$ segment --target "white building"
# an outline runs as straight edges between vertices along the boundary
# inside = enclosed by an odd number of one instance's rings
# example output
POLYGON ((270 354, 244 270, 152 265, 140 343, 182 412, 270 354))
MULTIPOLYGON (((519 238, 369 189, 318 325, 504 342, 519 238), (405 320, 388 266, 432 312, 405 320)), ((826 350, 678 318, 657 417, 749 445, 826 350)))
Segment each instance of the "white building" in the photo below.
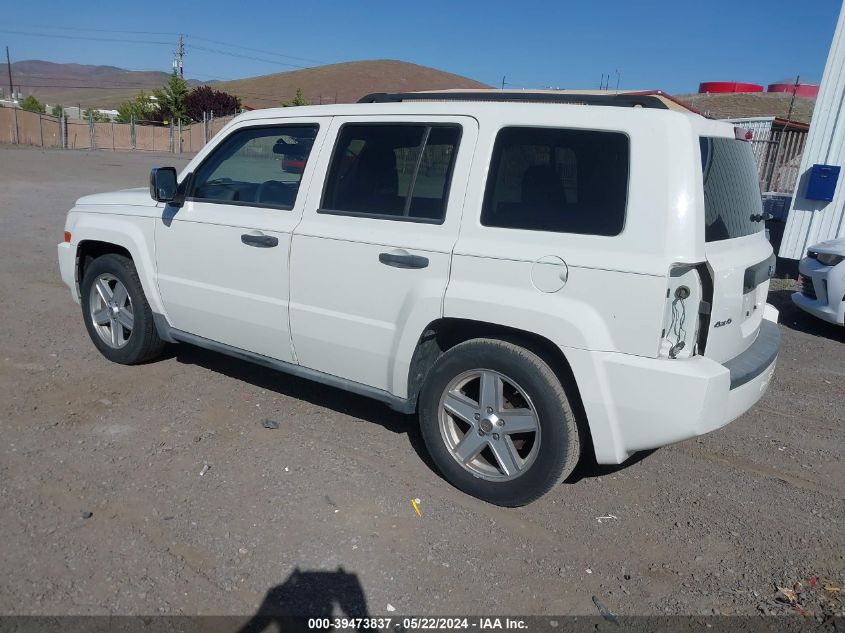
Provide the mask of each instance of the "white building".
POLYGON ((791 207, 779 253, 780 257, 795 260, 802 258, 808 246, 826 240, 845 236, 845 173, 840 173, 832 202, 804 198, 810 170, 814 164, 845 166, 845 5, 842 6, 826 65, 805 148, 799 169, 800 178, 791 207))

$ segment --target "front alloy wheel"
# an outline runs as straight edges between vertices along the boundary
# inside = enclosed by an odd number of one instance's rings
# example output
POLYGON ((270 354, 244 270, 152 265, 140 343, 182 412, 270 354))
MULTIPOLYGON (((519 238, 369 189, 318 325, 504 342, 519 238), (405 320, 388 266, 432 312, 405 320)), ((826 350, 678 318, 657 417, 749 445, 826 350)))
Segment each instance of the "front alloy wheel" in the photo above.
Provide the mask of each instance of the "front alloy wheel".
POLYGON ((113 274, 103 273, 97 277, 91 287, 89 301, 90 316, 96 332, 104 343, 114 349, 121 349, 129 342, 134 326, 134 313, 132 301, 126 288, 113 274))
POLYGON ((80 285, 81 306, 86 328, 93 343, 102 354, 111 361, 123 364, 135 364, 147 361, 157 356, 162 352, 164 345, 156 329, 151 308, 144 294, 142 285, 133 261, 124 255, 110 253, 86 263, 80 285))

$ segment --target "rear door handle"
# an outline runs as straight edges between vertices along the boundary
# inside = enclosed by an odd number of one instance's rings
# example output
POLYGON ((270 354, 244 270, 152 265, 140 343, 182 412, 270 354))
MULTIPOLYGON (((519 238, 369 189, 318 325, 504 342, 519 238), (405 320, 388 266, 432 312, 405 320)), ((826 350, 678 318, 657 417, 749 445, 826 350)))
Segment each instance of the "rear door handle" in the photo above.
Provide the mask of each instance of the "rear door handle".
POLYGON ((241 240, 245 245, 261 248, 269 248, 277 246, 279 241, 277 237, 265 235, 260 233, 249 233, 241 235, 241 240))
POLYGON ((389 252, 384 252, 379 254, 379 261, 383 264, 393 267, 407 269, 419 269, 426 268, 429 264, 429 259, 425 257, 411 254, 403 249, 399 249, 389 252))

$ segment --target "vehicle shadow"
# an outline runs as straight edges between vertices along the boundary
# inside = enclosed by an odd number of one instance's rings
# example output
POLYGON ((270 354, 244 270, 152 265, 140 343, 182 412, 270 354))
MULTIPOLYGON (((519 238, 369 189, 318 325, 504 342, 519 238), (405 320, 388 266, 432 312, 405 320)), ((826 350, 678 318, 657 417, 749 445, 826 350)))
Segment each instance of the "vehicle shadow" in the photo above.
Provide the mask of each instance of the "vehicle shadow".
POLYGON ((269 630, 289 632, 310 631, 315 627, 308 627, 308 620, 316 618, 369 618, 369 613, 365 593, 356 574, 349 573, 340 567, 335 571, 301 571, 296 567, 284 582, 272 588, 268 591, 257 612, 239 629, 238 633, 262 633, 269 630))
POLYGON ((767 301, 779 310, 779 324, 796 331, 829 339, 834 341, 845 342, 845 327, 834 325, 805 312, 793 304, 791 297, 794 290, 785 289, 781 290, 770 290, 767 301))
POLYGON ((563 483, 568 484, 576 484, 582 480, 611 475, 624 470, 648 458, 659 449, 649 449, 651 450, 640 451, 634 454, 621 464, 597 464, 593 451, 589 450, 584 451, 580 460, 573 472, 565 479, 563 483))
MULTIPOLYGON (((415 416, 400 413, 375 400, 339 389, 263 367, 259 365, 184 343, 168 346, 165 356, 175 358, 178 363, 195 365, 278 394, 304 401, 368 422, 377 424, 394 433, 405 433, 412 448, 431 471, 442 478, 441 474, 431 459, 421 434, 415 416)), ((575 484, 582 480, 609 475, 623 470, 649 457, 655 450, 638 452, 621 464, 607 465, 597 464, 589 439, 577 466, 564 483, 575 484)), ((579 423, 583 434, 586 424, 579 423)), ((575 414, 584 417, 584 412, 575 414)))
POLYGON ((436 471, 425 446, 415 417, 397 412, 378 401, 306 379, 298 377, 188 344, 169 345, 164 357, 174 357, 178 363, 195 365, 275 393, 303 401, 381 426, 392 433, 406 433, 410 445, 418 455, 432 470, 436 471))

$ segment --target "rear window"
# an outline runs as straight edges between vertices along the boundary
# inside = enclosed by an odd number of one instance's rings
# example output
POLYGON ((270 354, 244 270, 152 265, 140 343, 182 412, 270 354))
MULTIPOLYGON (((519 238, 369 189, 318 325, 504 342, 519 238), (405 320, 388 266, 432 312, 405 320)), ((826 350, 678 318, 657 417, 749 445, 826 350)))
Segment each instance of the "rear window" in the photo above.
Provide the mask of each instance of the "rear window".
POLYGON ((711 242, 747 236, 763 229, 762 214, 762 200, 757 169, 750 143, 730 138, 700 137, 705 209, 705 241, 711 242))
POLYGON ((619 234, 623 229, 627 197, 629 162, 629 141, 625 133, 552 128, 509 127, 501 130, 496 139, 481 218, 482 225, 488 226, 554 232, 610 236, 619 234))

